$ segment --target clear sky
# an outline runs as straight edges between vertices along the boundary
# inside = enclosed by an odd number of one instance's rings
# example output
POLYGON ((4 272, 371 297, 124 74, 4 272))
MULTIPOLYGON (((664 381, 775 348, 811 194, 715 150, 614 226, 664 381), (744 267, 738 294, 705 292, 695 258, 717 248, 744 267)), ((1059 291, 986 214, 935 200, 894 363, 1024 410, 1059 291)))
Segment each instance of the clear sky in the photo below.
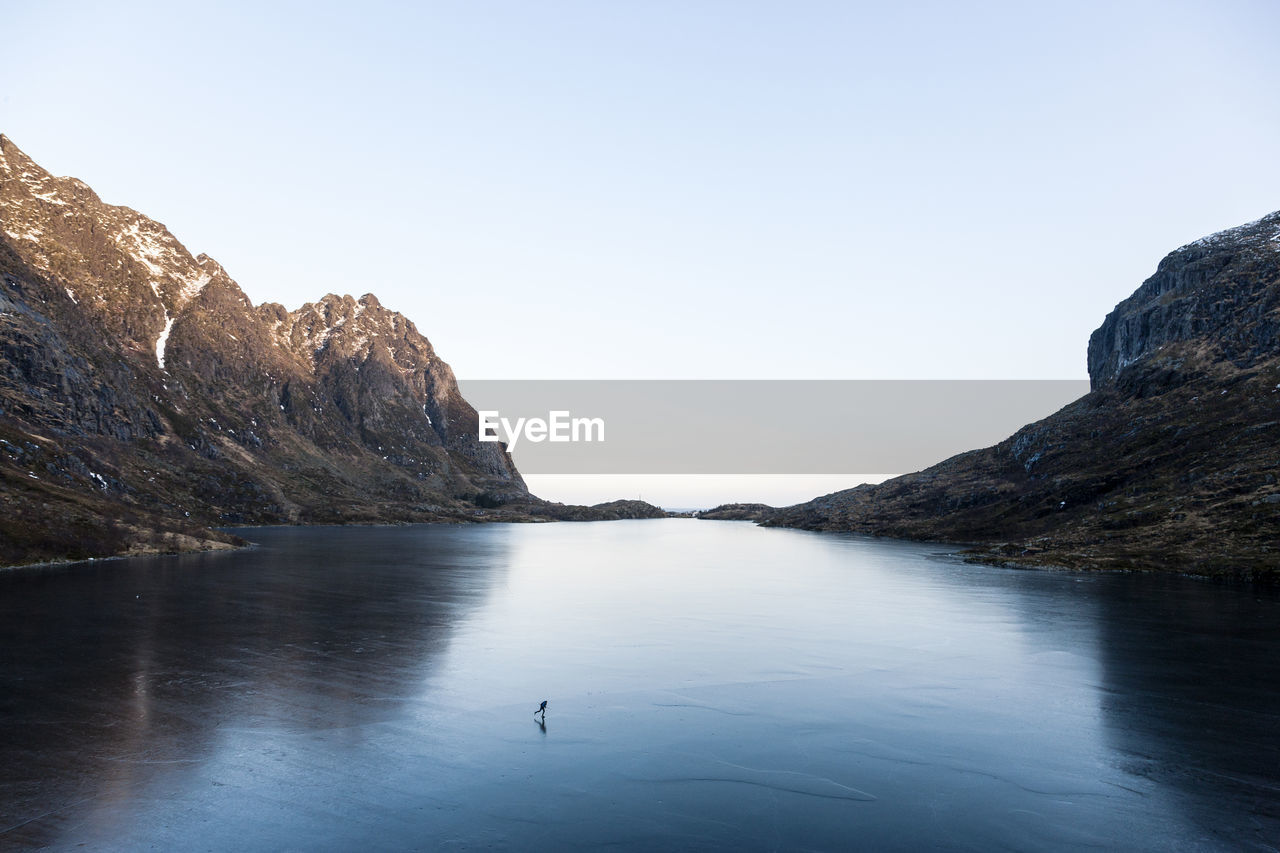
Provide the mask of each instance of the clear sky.
POLYGON ((1087 334, 1178 245, 1280 208, 1280 5, 1273 2, 1032 3, 668 2, 243 3, 1 2, 6 33, 0 88, 0 129, 49 170, 83 178, 109 202, 130 205, 167 224, 190 249, 217 257, 253 299, 297 306, 329 292, 372 293, 412 318, 462 377, 480 378, 1083 378, 1087 334))

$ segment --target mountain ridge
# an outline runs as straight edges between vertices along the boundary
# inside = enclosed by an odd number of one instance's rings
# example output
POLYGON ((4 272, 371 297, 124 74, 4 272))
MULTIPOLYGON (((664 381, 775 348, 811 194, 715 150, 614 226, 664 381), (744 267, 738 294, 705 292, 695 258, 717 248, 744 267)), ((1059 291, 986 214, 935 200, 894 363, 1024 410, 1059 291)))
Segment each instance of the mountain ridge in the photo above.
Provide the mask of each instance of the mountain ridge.
POLYGON ((1280 211, 1182 246, 1163 258, 1154 274, 1110 313, 1090 338, 1087 357, 1092 389, 1087 395, 991 447, 963 453, 912 474, 827 495, 766 514, 762 524, 968 544, 971 559, 1014 565, 1157 570, 1269 580, 1280 578, 1280 471, 1280 211))
POLYGON ((532 496, 503 445, 478 440, 477 414, 458 391, 455 375, 409 318, 384 307, 375 296, 328 295, 291 311, 276 303, 253 304, 216 259, 191 252, 161 224, 128 207, 106 204, 83 180, 53 176, 0 134, 0 499, 0 565, 193 547, 222 547, 239 540, 209 527, 247 524, 505 520, 605 517, 619 512, 560 507, 532 496))

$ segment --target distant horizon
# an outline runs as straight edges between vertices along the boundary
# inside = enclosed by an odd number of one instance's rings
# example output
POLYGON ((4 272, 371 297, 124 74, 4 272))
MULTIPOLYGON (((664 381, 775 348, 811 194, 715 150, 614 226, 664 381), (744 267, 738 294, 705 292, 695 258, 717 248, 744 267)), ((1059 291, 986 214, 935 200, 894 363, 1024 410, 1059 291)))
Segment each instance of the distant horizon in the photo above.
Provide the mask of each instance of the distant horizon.
POLYGON ((533 475, 523 475, 531 492, 541 498, 565 504, 591 505, 618 500, 641 500, 669 511, 698 511, 732 503, 764 503, 778 508, 805 502, 819 496, 854 487, 864 483, 878 483, 897 475, 881 474, 845 475, 677 475, 660 474, 640 475, 533 475))

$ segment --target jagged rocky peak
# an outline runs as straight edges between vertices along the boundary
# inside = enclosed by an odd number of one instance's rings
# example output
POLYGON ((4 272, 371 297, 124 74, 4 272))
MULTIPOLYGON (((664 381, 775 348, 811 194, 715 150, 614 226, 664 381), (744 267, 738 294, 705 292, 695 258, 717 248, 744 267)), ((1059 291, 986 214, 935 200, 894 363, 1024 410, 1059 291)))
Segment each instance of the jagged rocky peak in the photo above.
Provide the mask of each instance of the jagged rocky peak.
MULTIPOLYGON (((149 528, 166 529, 162 518, 181 518, 181 523, 461 519, 473 517, 480 493, 531 500, 510 458, 499 445, 478 442, 475 412, 459 394, 452 372, 407 318, 382 306, 375 297, 328 296, 292 312, 277 304, 254 305, 218 262, 203 254, 193 256, 163 225, 129 208, 106 204, 81 181, 53 176, 0 136, 0 359, 0 438, 36 437, 51 450, 11 459, 0 452, 0 478, 13 473, 26 489, 50 489, 6 504, 9 515, 47 519, 20 529, 0 519, 0 556, 4 537, 38 536, 52 518, 79 519, 92 530, 114 529, 110 517, 88 518, 73 498, 88 493, 100 509, 127 504, 149 528), (88 470, 112 484, 106 495, 88 470)), ((12 554, 54 552, 30 544, 12 554)))
POLYGON ((194 258, 165 226, 128 207, 107 204, 83 182, 74 178, 53 176, 24 153, 6 137, 0 136, 0 220, 10 247, 26 266, 50 282, 112 339, 135 351, 151 353, 156 369, 164 370, 165 351, 178 316, 214 281, 235 287, 219 264, 204 254, 194 258))
POLYGON ((414 373, 431 373, 452 383, 452 375, 447 366, 439 359, 430 343, 404 315, 386 308, 370 293, 356 299, 348 295, 328 294, 315 303, 307 303, 291 313, 278 305, 265 306, 277 344, 293 353, 318 374, 331 371, 335 366, 352 366, 357 369, 374 360, 405 374, 406 381, 414 373))
POLYGON ((43 200, 51 204, 66 205, 71 201, 88 199, 100 201, 96 194, 84 182, 74 178, 54 176, 36 163, 12 142, 7 136, 0 134, 0 171, 19 180, 43 200))
POLYGON ((1175 250, 1161 261, 1155 273, 1114 309, 1089 339, 1088 366, 1092 387, 1143 385, 1155 373, 1164 374, 1166 386, 1184 378, 1188 371, 1203 371, 1215 362, 1229 362, 1237 368, 1247 367, 1280 350, 1280 246, 1280 210, 1250 223, 1210 235, 1175 250))
POLYGON ((79 179, 53 176, 20 151, 7 137, 0 136, 0 176, 3 180, 0 203, 3 209, 6 235, 25 242, 36 267, 62 276, 91 272, 89 284, 103 283, 102 278, 136 277, 142 279, 156 297, 175 310, 191 300, 222 268, 206 256, 194 258, 165 226, 127 207, 103 203, 96 193, 79 179), (116 249, 124 258, 110 257, 116 249), (108 258, 94 258, 105 252, 108 258))
POLYGON ((489 474, 506 478, 511 467, 503 452, 494 445, 477 443, 478 419, 474 409, 463 399, 450 366, 438 357, 431 344, 403 314, 385 308, 372 293, 359 297, 329 294, 315 303, 308 303, 289 313, 273 305, 273 326, 278 342, 308 364, 314 376, 328 387, 344 411, 384 436, 398 428, 421 434, 422 419, 434 437, 422 436, 442 442, 489 474))

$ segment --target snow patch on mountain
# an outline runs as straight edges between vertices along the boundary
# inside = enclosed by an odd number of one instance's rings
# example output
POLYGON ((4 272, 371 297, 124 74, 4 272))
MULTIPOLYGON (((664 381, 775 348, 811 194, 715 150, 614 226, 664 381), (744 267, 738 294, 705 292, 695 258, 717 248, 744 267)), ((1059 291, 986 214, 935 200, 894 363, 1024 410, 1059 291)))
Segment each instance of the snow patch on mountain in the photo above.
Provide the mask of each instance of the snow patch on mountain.
POLYGON ((205 273, 193 275, 178 278, 182 283, 182 287, 181 292, 184 302, 189 301, 199 294, 212 280, 212 275, 205 273))
POLYGON ((165 353, 167 342, 176 318, 170 316, 167 311, 165 312, 166 320, 165 327, 157 339, 155 347, 156 357, 158 365, 161 370, 165 370, 165 353))
POLYGON ((1280 249, 1280 212, 1274 212, 1253 221, 1208 235, 1184 245, 1174 252, 1180 252, 1187 249, 1216 247, 1231 242, 1239 242, 1259 244, 1270 244, 1269 248, 1280 249), (1265 231, 1262 227, 1265 223, 1274 226, 1272 231, 1264 237, 1265 231))
POLYGON ((155 234, 143 232, 141 222, 135 222, 116 235, 116 239, 129 254, 145 266, 153 275, 164 276, 170 271, 160 262, 165 261, 172 262, 172 251, 163 245, 155 234))
MULTIPOLYGON (((175 239, 156 223, 135 221, 115 234, 115 239, 124 251, 144 266, 153 276, 165 278, 178 283, 178 308, 196 297, 213 278, 213 274, 193 265, 175 239), (152 226, 144 229, 144 224, 152 226)), ((158 284, 153 280, 150 285, 157 296, 161 296, 158 284)))
POLYGON ((19 239, 38 243, 44 232, 39 228, 35 226, 26 226, 25 230, 16 230, 5 229, 5 234, 13 239, 19 239))

